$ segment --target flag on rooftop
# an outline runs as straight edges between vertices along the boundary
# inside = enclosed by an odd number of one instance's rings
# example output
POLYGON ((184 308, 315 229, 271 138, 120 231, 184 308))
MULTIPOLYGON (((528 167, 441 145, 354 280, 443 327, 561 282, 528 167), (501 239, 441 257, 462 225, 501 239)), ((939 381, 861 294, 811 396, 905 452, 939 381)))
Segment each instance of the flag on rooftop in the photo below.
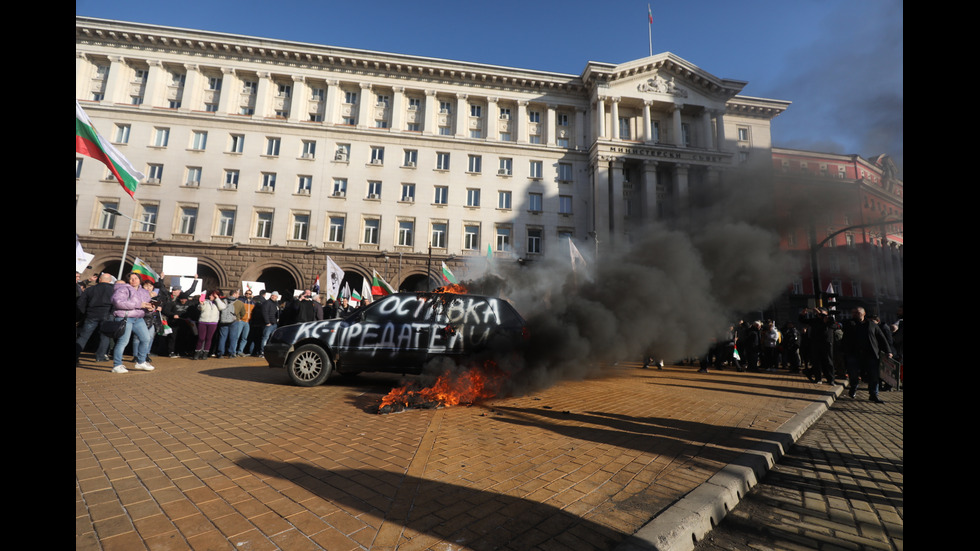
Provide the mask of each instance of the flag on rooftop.
POLYGON ((133 198, 138 184, 145 176, 134 167, 119 150, 97 132, 90 119, 76 100, 76 152, 95 159, 105 164, 126 192, 133 198))

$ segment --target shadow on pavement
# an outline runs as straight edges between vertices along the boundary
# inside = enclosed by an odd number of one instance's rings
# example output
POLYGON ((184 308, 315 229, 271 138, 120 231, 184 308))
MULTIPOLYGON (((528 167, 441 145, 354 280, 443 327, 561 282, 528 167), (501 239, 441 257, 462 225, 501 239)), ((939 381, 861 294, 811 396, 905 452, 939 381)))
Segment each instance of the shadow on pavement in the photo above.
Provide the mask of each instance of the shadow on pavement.
POLYGON ((416 537, 420 534, 476 550, 508 549, 517 550, 531 549, 546 543, 566 549, 609 549, 628 536, 553 506, 507 495, 375 469, 348 469, 326 470, 313 465, 263 459, 245 458, 237 462, 239 466, 262 476, 279 477, 301 486, 323 499, 353 514, 366 513, 385 520, 385 526, 370 547, 389 548, 408 543, 401 538, 416 537), (405 529, 390 530, 390 523, 405 529))

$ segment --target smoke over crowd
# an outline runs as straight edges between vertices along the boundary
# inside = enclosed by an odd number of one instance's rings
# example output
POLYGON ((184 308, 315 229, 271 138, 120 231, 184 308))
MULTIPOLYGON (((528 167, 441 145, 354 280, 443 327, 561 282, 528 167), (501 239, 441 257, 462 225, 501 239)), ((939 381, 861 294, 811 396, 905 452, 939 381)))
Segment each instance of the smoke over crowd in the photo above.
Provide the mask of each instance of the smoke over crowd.
POLYGON ((629 243, 577 241, 577 245, 588 266, 573 268, 567 241, 544 258, 523 265, 512 261, 497 261, 489 272, 474 281, 464 282, 474 293, 498 294, 512 302, 529 322, 530 346, 517 366, 512 359, 500 367, 511 372, 518 390, 549 385, 558 379, 579 378, 599 369, 600 363, 643 360, 645 355, 670 361, 704 354, 714 338, 720 338, 741 313, 764 308, 790 282, 794 269, 788 257, 779 251, 778 233, 772 230, 772 201, 765 201, 769 216, 757 217, 760 194, 751 191, 752 183, 738 194, 747 207, 723 193, 715 197, 726 202, 726 210, 707 203, 687 229, 676 229, 657 222, 631 232, 629 243), (745 220, 746 214, 758 220, 745 220))

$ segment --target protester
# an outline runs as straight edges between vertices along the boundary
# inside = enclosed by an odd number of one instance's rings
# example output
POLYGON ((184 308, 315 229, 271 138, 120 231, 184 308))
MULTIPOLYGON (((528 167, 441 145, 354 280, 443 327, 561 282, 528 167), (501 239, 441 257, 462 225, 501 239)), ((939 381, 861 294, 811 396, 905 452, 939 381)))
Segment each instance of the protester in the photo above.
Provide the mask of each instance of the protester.
MULTIPOLYGON (((100 328, 102 321, 109 319, 114 289, 114 279, 109 273, 103 273, 99 275, 98 283, 85 289, 76 301, 76 309, 84 317, 76 341, 76 366, 81 354, 93 333, 100 328)), ((100 339, 95 355, 96 361, 105 361, 111 339, 99 330, 100 339)))
POLYGON ((893 356, 886 338, 880 327, 867 318, 864 308, 859 307, 852 309, 852 319, 847 321, 843 327, 844 336, 842 342, 843 352, 847 366, 849 385, 848 396, 855 398, 858 387, 859 379, 864 379, 868 386, 869 400, 876 403, 883 403, 879 396, 879 366, 880 358, 886 356, 890 358, 893 356))
POLYGON ((226 308, 225 302, 221 300, 219 291, 213 290, 206 294, 202 294, 198 308, 200 312, 198 323, 198 339, 194 359, 197 360, 203 360, 207 358, 211 347, 213 337, 217 330, 218 323, 220 318, 220 312, 226 308))
POLYGON ((155 368, 147 362, 147 354, 150 342, 150 338, 146 324, 143 318, 147 312, 154 309, 149 292, 142 288, 140 276, 136 273, 130 273, 127 279, 128 284, 119 285, 115 287, 112 299, 113 315, 116 321, 125 321, 125 329, 123 335, 117 339, 113 354, 113 373, 128 373, 122 362, 122 354, 134 334, 138 341, 134 346, 134 355, 137 359, 133 369, 145 371, 151 371, 155 368))

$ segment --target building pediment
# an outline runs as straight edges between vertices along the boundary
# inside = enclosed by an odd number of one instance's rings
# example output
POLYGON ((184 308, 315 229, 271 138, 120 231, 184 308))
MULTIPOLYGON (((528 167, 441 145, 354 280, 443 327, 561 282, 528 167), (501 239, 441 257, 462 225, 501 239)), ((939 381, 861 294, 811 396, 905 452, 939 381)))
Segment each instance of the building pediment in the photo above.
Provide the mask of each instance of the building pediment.
POLYGON ((616 65, 590 62, 583 73, 583 81, 598 90, 599 95, 623 96, 678 103, 709 103, 722 104, 734 97, 744 88, 747 82, 720 78, 669 52, 616 65))

